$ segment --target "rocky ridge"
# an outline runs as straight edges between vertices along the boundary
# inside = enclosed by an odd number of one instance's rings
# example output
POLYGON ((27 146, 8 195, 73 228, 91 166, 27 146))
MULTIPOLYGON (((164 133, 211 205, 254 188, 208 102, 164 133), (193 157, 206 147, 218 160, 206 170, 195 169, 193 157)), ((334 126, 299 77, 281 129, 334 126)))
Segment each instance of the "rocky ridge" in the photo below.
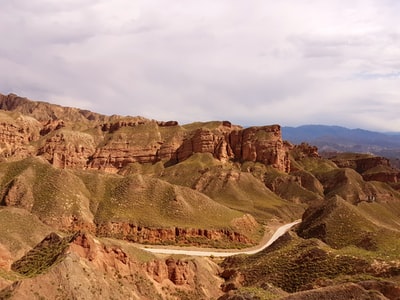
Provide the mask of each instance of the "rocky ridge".
MULTIPOLYGON (((282 141, 279 125, 244 128, 233 125, 229 121, 216 122, 209 128, 202 126, 192 129, 187 129, 181 126, 175 121, 160 122, 139 117, 123 117, 113 116, 109 117, 82 110, 54 105, 42 102, 35 102, 11 94, 6 96, 0 94, 0 109, 30 115, 35 121, 35 126, 28 126, 23 122, 16 122, 11 117, 2 122, 1 141, 6 147, 17 147, 12 150, 12 154, 17 153, 21 156, 35 155, 42 156, 58 168, 76 168, 102 170, 108 172, 117 172, 129 164, 134 162, 145 163, 154 163, 158 161, 177 163, 186 159, 194 153, 210 153, 216 158, 222 161, 231 160, 260 162, 266 165, 270 165, 281 171, 290 172, 290 162, 288 158, 288 152, 290 145, 282 141), (17 146, 28 145, 39 140, 40 147, 29 153, 17 146), (79 123, 80 130, 73 129, 79 123)), ((2 156, 10 156, 9 151, 2 156)))

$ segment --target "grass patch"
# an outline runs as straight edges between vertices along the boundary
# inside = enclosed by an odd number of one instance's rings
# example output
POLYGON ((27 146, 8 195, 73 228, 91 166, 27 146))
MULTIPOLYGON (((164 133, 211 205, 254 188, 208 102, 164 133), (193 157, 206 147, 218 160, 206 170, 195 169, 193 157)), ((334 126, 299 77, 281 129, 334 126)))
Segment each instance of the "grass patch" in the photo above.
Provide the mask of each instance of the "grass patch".
POLYGON ((236 164, 225 163, 225 165, 213 158, 211 154, 202 154, 196 153, 186 160, 176 165, 166 168, 163 174, 162 178, 171 183, 186 186, 195 189, 208 196, 215 201, 229 208, 253 215, 260 223, 266 223, 272 218, 277 216, 283 219, 288 220, 298 218, 304 209, 299 205, 283 200, 265 186, 262 180, 264 175, 267 171, 265 166, 257 163, 246 162, 240 170, 236 164))
POLYGON ((12 254, 18 256, 23 252, 37 244, 44 236, 50 233, 51 228, 45 225, 35 216, 22 209, 4 207, 0 207, 0 243, 6 246, 12 254))
POLYGON ((350 249, 335 250, 315 239, 303 240, 287 234, 274 245, 272 247, 252 256, 238 256, 225 259, 222 264, 224 268, 231 268, 238 269, 245 277, 245 286, 261 286, 264 282, 269 282, 278 287, 288 292, 295 292, 300 290, 305 286, 320 278, 336 279, 340 280, 345 277, 350 281, 355 281, 362 277, 367 278, 376 278, 376 274, 370 269, 371 264, 369 259, 365 257, 365 253, 355 252, 354 248, 350 249))
POLYGON ((137 175, 124 177, 115 177, 111 180, 108 180, 105 185, 105 192, 98 206, 95 219, 96 223, 112 222, 126 222, 142 226, 161 228, 175 227, 188 228, 230 228, 230 223, 234 218, 241 217, 243 214, 223 206, 215 202, 206 196, 194 190, 184 187, 172 185, 164 181, 147 176, 137 175))
POLYGON ((51 267, 61 261, 64 256, 65 251, 68 247, 70 243, 75 237, 75 235, 68 236, 63 238, 54 233, 49 234, 43 241, 36 246, 20 259, 16 261, 11 265, 11 269, 16 272, 27 277, 32 277, 41 274, 45 272, 51 267))

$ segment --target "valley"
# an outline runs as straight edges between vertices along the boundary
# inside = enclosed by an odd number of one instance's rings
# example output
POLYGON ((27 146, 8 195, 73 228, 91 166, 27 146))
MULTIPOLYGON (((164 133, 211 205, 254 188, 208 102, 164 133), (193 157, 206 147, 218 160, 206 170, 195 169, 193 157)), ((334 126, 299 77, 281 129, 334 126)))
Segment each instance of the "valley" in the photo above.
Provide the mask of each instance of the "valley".
POLYGON ((275 124, 245 128, 227 121, 199 122, 181 125, 174 121, 156 121, 137 116, 107 116, 84 110, 35 101, 12 94, 0 96, 0 299, 216 299, 220 300, 255 299, 400 299, 400 171, 387 158, 366 153, 337 152, 322 156, 316 146, 302 142, 295 144, 283 139, 280 125, 275 124))

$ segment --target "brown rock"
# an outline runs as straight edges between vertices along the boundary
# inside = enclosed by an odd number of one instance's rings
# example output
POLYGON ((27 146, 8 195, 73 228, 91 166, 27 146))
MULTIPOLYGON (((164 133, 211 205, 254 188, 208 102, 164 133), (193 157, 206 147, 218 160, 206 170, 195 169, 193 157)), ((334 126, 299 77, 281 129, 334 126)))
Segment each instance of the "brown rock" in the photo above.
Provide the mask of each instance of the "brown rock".
POLYGON ((232 269, 226 269, 219 275, 225 280, 224 284, 222 284, 221 288, 223 292, 228 292, 232 290, 236 290, 240 288, 243 284, 245 278, 244 277, 239 271, 232 269))
POLYGON ((236 158, 237 157, 242 161, 247 161, 260 162, 266 165, 270 165, 279 170, 286 172, 290 172, 290 162, 288 156, 288 150, 286 146, 282 141, 280 127, 279 125, 271 125, 273 126, 251 127, 243 130, 241 134, 239 133, 234 134, 232 141, 232 148, 236 158))
POLYGON ((168 278, 176 285, 183 285, 187 284, 189 285, 193 284, 193 281, 195 274, 190 266, 190 261, 174 260, 176 259, 170 258, 166 260, 166 263, 168 271, 168 278))
POLYGON ((163 127, 177 126, 178 124, 178 122, 176 121, 157 121, 158 126, 163 127))
POLYGON ((177 150, 177 157, 178 161, 182 161, 188 158, 194 153, 211 153, 216 158, 223 160, 234 158, 232 150, 229 144, 229 129, 232 127, 222 126, 213 131, 205 128, 201 128, 196 130, 193 134, 185 139, 182 144, 177 150))
POLYGON ((69 168, 82 169, 86 168, 89 157, 95 152, 95 145, 93 137, 84 133, 64 130, 56 133, 50 137, 46 139, 45 144, 38 151, 37 155, 42 156, 54 166, 58 168, 69 168))
POLYGON ((152 278, 157 282, 161 284, 164 280, 169 279, 168 267, 165 261, 159 260, 152 260, 154 261, 147 262, 146 265, 146 271, 150 276, 152 278))
POLYGON ((154 121, 139 117, 106 116, 79 109, 59 106, 43 102, 36 102, 11 94, 6 96, 0 94, 0 108, 7 110, 28 114, 33 117, 21 117, 16 121, 9 117, 6 121, 0 122, 0 141, 6 145, 3 149, 3 156, 6 157, 18 154, 23 157, 37 155, 42 156, 55 166, 62 168, 73 168, 78 169, 87 168, 116 173, 131 163, 154 163, 160 161, 175 163, 185 160, 194 153, 210 153, 217 159, 224 161, 233 160, 242 162, 247 161, 259 162, 285 172, 290 172, 290 163, 288 157, 289 145, 282 141, 279 125, 245 128, 233 125, 228 121, 217 122, 196 126, 191 130, 186 127, 180 127, 176 121, 154 121), (34 150, 32 142, 39 140, 40 147, 34 150), (79 123, 79 131, 74 130, 79 123))
POLYGON ((40 131, 40 135, 43 136, 48 134, 53 131, 58 130, 66 126, 63 120, 50 120, 44 124, 42 129, 40 131))
POLYGON ((154 260, 146 263, 146 271, 156 282, 161 283, 165 280, 169 280, 176 285, 180 286, 183 285, 193 285, 194 283, 196 265, 191 261, 189 261, 179 259, 169 258, 164 261, 162 260, 154 260))
POLYGON ((40 133, 41 124, 33 118, 22 116, 14 117, 4 112, 0 112, 0 142, 2 146, 0 150, 0 155, 4 157, 24 158, 33 155, 34 151, 30 145, 31 142, 37 141, 40 137, 39 131, 40 133))
POLYGON ((184 244, 191 244, 191 238, 204 238, 205 240, 218 241, 229 240, 227 241, 251 245, 253 242, 243 234, 225 229, 207 229, 185 228, 152 228, 139 226, 124 222, 108 222, 110 223, 101 224, 97 226, 96 234, 99 236, 114 237, 134 242, 156 244, 161 244, 166 242, 170 242, 184 244))

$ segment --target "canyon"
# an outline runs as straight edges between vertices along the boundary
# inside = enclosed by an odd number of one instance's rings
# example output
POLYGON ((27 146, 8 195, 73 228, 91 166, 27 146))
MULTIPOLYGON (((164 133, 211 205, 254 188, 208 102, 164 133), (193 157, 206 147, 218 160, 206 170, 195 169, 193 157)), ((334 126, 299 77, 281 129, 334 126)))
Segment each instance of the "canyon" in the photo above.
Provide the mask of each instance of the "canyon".
POLYGON ((400 248, 400 172, 387 158, 364 153, 320 152, 316 146, 305 143, 293 144, 283 139, 281 126, 276 124, 261 126, 244 127, 225 121, 196 122, 182 125, 175 121, 152 120, 139 116, 108 116, 85 110, 31 100, 12 94, 0 95, 0 299, 93 299, 241 299, 332 299, 333 294, 366 299, 398 299, 400 266, 398 255, 400 248), (151 253, 144 250, 180 246, 192 249, 212 248, 211 253, 236 253, 225 258, 212 255, 197 257, 184 254, 151 253), (284 224, 294 225, 292 229, 262 250, 243 254, 244 248, 254 247, 273 229, 284 224))

